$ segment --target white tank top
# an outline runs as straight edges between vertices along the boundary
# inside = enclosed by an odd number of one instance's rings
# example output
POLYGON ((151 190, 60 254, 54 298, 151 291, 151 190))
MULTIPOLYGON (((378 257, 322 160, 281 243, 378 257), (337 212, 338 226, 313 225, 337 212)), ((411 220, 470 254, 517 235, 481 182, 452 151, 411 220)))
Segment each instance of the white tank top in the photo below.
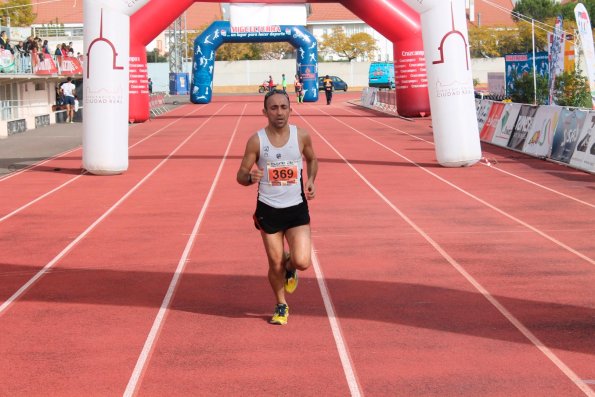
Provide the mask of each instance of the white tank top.
POLYGON ((259 158, 257 164, 259 168, 263 170, 264 174, 259 184, 258 196, 258 200, 274 208, 285 208, 300 204, 303 200, 302 170, 303 168, 302 157, 299 145, 297 127, 294 125, 289 125, 290 135, 286 144, 282 147, 276 147, 271 144, 264 129, 258 131, 258 135, 260 143, 260 149, 259 158))

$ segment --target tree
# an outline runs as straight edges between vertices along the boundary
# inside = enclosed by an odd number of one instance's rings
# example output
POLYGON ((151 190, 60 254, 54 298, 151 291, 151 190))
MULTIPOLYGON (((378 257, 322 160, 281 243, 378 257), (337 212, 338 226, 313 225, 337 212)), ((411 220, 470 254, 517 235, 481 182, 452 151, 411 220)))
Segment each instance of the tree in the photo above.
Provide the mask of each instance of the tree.
POLYGON ((519 19, 517 15, 521 14, 525 16, 539 21, 543 21, 547 18, 555 17, 560 11, 560 5, 553 0, 519 0, 514 7, 512 16, 513 20, 518 21, 519 19))
POLYGON ((338 27, 333 30, 331 34, 323 34, 320 46, 321 51, 328 51, 337 55, 342 58, 347 58, 348 62, 361 56, 366 56, 369 60, 377 50, 376 43, 373 37, 364 32, 354 34, 348 37, 342 27, 338 27))
MULTIPOLYGON (((574 0, 562 5, 560 11, 565 20, 570 20, 575 21, 574 9, 578 1, 574 0)), ((589 15, 591 23, 591 27, 595 29, 595 0, 580 0, 581 3, 583 3, 589 15)))
POLYGON ((227 43, 222 45, 217 49, 216 56, 216 61, 232 61, 247 60, 258 59, 258 50, 253 44, 249 43, 227 43))
POLYGON ((30 26, 35 21, 36 15, 33 11, 30 0, 6 0, 0 8, 0 14, 3 19, 3 24, 6 25, 6 18, 9 17, 11 26, 23 27, 30 26))
POLYGON ((589 85, 587 78, 583 76, 580 70, 576 70, 572 72, 565 72, 562 74, 557 76, 554 85, 554 100, 556 105, 588 108, 592 108, 592 102, 589 85))
POLYGON ((260 59, 271 60, 279 60, 284 58, 287 54, 291 54, 294 50, 293 46, 288 43, 284 42, 272 42, 270 43, 258 43, 260 48, 260 59))
POLYGON ((160 55, 159 50, 156 48, 151 51, 146 51, 147 61, 147 63, 151 63, 166 62, 167 60, 167 53, 164 57, 164 55, 160 55))
MULTIPOLYGON (((514 84, 513 89, 508 94, 512 101, 520 103, 534 103, 535 97, 534 92, 535 94, 533 73, 525 73, 519 77, 520 76, 513 76, 514 84)), ((545 104, 549 99, 548 77, 541 75, 536 75, 537 97, 537 104, 545 104)))

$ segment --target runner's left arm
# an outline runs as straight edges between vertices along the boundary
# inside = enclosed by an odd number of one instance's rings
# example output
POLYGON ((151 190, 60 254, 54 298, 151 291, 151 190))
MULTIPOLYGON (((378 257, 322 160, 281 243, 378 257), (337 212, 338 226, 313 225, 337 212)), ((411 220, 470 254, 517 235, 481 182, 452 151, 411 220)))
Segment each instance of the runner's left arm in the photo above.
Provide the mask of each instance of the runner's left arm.
POLYGON ((316 189, 314 183, 318 170, 318 161, 314 151, 311 138, 307 131, 300 129, 300 138, 303 145, 302 153, 306 161, 307 169, 307 180, 305 184, 305 188, 306 198, 310 200, 314 198, 316 189))

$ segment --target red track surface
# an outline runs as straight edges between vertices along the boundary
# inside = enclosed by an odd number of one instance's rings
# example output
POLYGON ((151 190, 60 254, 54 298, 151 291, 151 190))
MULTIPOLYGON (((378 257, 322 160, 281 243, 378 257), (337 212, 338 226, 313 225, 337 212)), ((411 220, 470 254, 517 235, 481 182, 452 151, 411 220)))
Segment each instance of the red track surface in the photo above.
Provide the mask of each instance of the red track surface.
POLYGON ((332 106, 316 104, 295 105, 292 122, 310 130, 320 164, 316 199, 311 204, 315 260, 312 268, 302 275, 298 291, 290 297, 291 316, 287 328, 267 324, 274 302, 266 277, 266 262, 259 235, 250 221, 255 202, 255 188, 244 188, 234 181, 247 137, 263 125, 261 97, 219 97, 209 105, 184 107, 131 129, 130 168, 124 175, 107 177, 80 175, 80 149, 0 182, 0 396, 98 396, 111 395, 172 396, 357 395, 380 396, 595 396, 595 211, 594 176, 490 146, 484 147, 485 162, 466 169, 448 169, 436 165, 430 120, 406 121, 359 108, 346 102, 350 95, 337 95, 332 106))

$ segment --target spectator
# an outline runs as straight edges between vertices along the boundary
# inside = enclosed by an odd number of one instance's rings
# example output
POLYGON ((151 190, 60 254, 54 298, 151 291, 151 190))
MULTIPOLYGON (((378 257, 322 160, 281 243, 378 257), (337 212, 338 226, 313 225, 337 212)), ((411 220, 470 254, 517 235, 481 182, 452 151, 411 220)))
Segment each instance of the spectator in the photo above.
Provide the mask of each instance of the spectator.
POLYGON ((8 41, 8 37, 6 31, 1 31, 0 34, 0 47, 3 49, 7 49, 8 41))
POLYGON ((269 92, 271 91, 275 88, 275 84, 274 83, 271 75, 269 75, 268 84, 269 92))
POLYGON ((76 86, 72 82, 72 78, 68 77, 66 82, 61 85, 61 89, 67 109, 67 123, 73 123, 74 114, 75 98, 75 94, 76 86))
POLYGON ((57 56, 61 56, 62 54, 60 44, 57 44, 56 49, 54 55, 57 56))
POLYGON ((151 79, 152 78, 148 78, 148 89, 150 94, 152 94, 153 90, 153 83, 151 79))
POLYGON ((44 40, 41 49, 42 47, 42 52, 45 54, 50 54, 48 40, 44 40))

